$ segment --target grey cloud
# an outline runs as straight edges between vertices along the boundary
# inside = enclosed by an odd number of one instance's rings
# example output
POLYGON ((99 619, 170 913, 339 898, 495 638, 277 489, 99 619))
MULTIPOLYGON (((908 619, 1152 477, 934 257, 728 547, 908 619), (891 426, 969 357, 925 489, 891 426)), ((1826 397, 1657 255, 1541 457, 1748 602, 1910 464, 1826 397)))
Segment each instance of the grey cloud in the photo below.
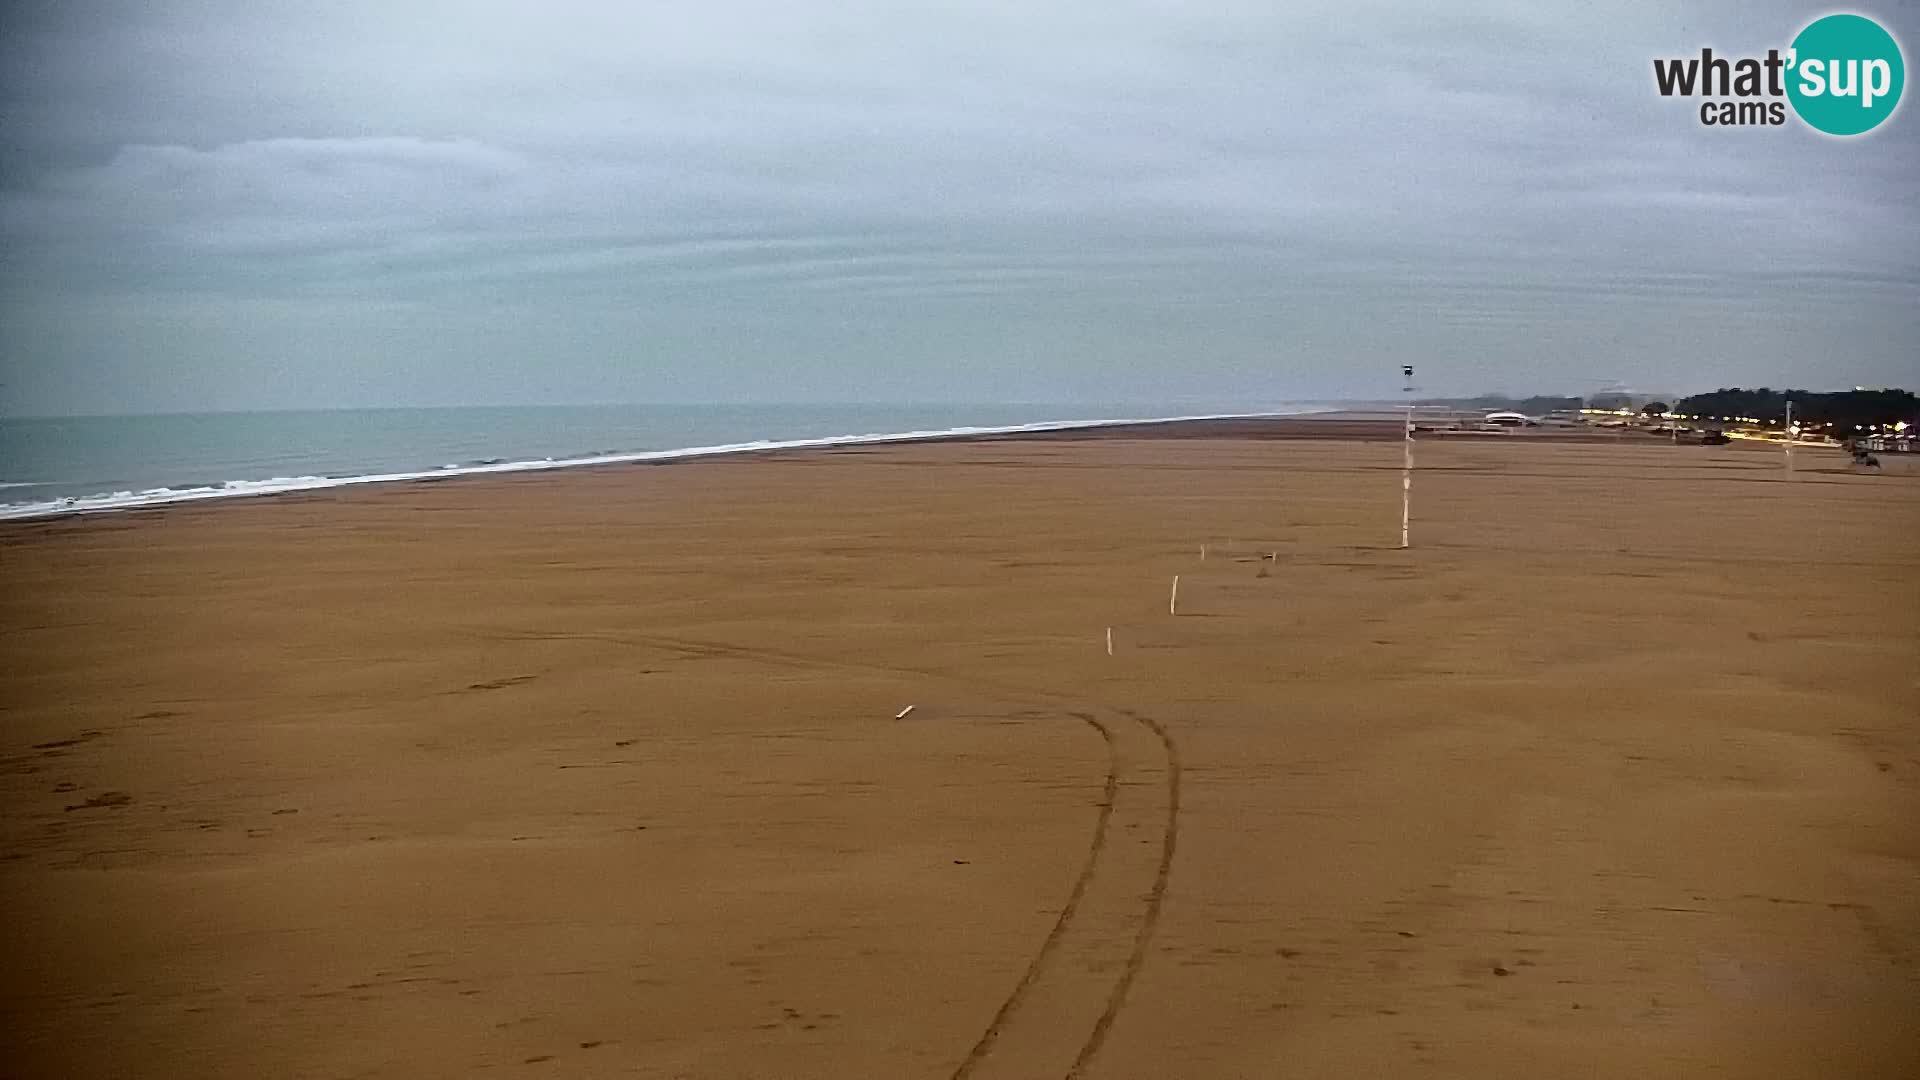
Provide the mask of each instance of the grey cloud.
POLYGON ((1920 266, 1920 156, 1910 107, 1884 133, 1846 143, 1794 128, 1714 131, 1651 90, 1651 57, 1781 44, 1810 14, 1789 5, 1596 5, 1552 13, 1518 2, 1442 14, 1415 3, 1049 4, 242 4, 14 5, 0 59, 8 138, 0 154, 0 306, 8 411, 440 401, 766 397, 788 383, 811 397, 938 396, 987 385, 1004 394, 1279 398, 1390 391, 1392 365, 1428 358, 1448 389, 1580 387, 1614 380, 1667 384, 1911 382, 1920 266))

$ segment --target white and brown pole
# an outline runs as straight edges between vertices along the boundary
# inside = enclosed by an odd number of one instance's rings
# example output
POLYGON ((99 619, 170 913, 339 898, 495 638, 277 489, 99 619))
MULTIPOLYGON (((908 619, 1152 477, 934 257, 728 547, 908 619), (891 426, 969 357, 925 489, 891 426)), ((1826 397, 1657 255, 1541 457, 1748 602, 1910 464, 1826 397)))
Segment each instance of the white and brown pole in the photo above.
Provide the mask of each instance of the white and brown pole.
MULTIPOLYGON (((1410 400, 1405 413, 1402 484, 1403 490, 1400 549, 1409 548, 1409 538, 1411 478, 1413 467, 1414 406, 1410 400)), ((1414 391, 1414 366, 1403 365, 1403 391, 1411 395, 1414 391)))
POLYGON ((1413 468, 1413 406, 1409 405, 1406 412, 1404 435, 1403 466, 1403 494, 1400 548, 1409 548, 1410 502, 1411 479, 1413 468))
POLYGON ((1793 403, 1789 398, 1785 406, 1785 427, 1786 431, 1785 454, 1785 467, 1789 480, 1793 475, 1793 452, 1795 437, 1793 418, 1793 403))

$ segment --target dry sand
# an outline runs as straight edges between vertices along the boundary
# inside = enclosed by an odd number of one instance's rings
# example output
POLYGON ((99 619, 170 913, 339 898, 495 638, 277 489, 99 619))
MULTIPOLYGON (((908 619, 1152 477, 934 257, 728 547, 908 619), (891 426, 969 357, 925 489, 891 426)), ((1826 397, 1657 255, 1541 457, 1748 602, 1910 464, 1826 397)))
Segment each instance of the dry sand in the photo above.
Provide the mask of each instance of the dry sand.
POLYGON ((1397 551, 1399 447, 1392 443, 1105 437, 868 448, 383 488, 21 525, 1 530, 0 898, 5 902, 4 1073, 21 1076, 1232 1077, 1917 1076, 1920 1055, 1920 478, 1851 476, 1826 456, 1789 484, 1769 449, 1493 440, 1423 443, 1412 551, 1397 551), (1178 573, 1183 614, 1165 612, 1178 573))

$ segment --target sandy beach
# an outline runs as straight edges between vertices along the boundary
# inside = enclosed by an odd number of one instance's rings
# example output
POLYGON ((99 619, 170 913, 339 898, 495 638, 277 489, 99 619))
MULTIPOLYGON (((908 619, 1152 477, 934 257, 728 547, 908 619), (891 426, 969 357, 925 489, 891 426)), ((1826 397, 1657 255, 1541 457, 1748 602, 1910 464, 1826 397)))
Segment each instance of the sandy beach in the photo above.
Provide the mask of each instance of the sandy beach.
POLYGON ((1391 437, 1284 440, 1241 426, 825 450, 346 490, 0 527, 0 897, 4 897, 4 1072, 13 1076, 902 1078, 1437 1077, 1912 1077, 1920 1067, 1920 476, 1852 476, 1833 451, 1784 479, 1778 449, 1504 438, 1421 442, 1411 550, 1398 550, 1401 447, 1391 437))

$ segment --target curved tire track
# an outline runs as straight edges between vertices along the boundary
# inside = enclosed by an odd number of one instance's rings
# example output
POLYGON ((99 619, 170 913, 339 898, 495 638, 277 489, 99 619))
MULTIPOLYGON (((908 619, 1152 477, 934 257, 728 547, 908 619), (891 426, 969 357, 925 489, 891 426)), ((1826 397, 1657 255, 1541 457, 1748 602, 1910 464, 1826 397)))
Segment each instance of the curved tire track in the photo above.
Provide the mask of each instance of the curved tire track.
POLYGON ((1161 744, 1166 757, 1167 806, 1160 858, 1153 886, 1148 896, 1144 915, 1126 966, 1095 1026, 1067 1074, 1069 1080, 1083 1077, 1123 1007, 1132 984, 1145 963, 1158 922, 1177 847, 1180 803, 1181 765, 1177 746, 1161 725, 1148 717, 1122 710, 1123 714, 1152 731, 1161 744))
POLYGON ((987 1027, 951 1075, 951 1080, 965 1080, 973 1074, 993 1048, 1001 1032, 1020 1007, 1064 937, 1092 878, 1104 847, 1118 789, 1118 767, 1113 731, 1090 714, 1075 714, 1099 732, 1106 746, 1108 761, 1103 797, 1086 858, 1067 900, 1047 937, 1031 959, 1018 982, 991 1019, 987 1027))
POLYGON ((735 658, 798 667, 906 676, 992 690, 1008 698, 1059 707, 1100 734, 1108 757, 1104 789, 1087 853, 1059 915, 985 1028, 951 1073, 948 1080, 974 1080, 996 1074, 1025 1078, 1049 1075, 1082 1080, 1108 1038, 1151 951, 1177 848, 1182 767, 1176 742, 1157 721, 1136 712, 1089 707, 1068 697, 927 669, 821 658, 788 651, 653 634, 491 631, 488 636, 522 640, 577 640, 662 650, 705 659, 735 658), (1116 816, 1124 828, 1154 827, 1160 840, 1149 861, 1112 842, 1116 816))

